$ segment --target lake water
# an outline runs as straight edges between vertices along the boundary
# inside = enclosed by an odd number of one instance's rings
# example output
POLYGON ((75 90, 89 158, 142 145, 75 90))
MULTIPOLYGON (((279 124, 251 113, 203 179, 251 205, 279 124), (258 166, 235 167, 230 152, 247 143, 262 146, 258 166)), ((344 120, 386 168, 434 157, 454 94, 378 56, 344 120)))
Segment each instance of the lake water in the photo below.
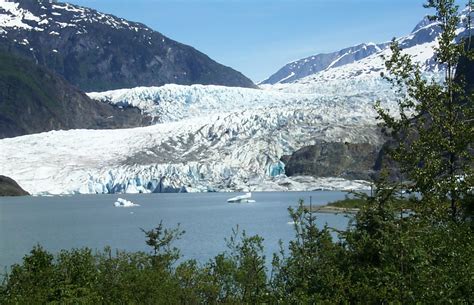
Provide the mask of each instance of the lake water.
MULTIPOLYGON (((140 250, 149 251, 140 228, 149 229, 154 228, 162 219, 165 226, 171 228, 180 223, 182 228, 187 233, 175 244, 180 250, 185 259, 193 258, 203 263, 226 249, 224 238, 231 236, 232 228, 237 225, 249 234, 258 234, 265 238, 265 246, 267 257, 271 258, 271 254, 278 250, 278 239, 287 242, 293 238, 293 230, 287 210, 288 206, 297 206, 298 200, 303 199, 308 202, 311 195, 313 205, 322 205, 328 202, 344 198, 345 192, 320 191, 316 192, 278 192, 252 193, 256 202, 247 204, 229 204, 225 200, 237 194, 229 193, 148 194, 128 195, 79 195, 67 197, 0 197, 0 270, 17 262, 38 243, 50 251, 82 247, 89 247, 93 249, 102 249, 107 245, 115 249, 135 251, 140 250), (117 208, 113 204, 118 197, 132 201, 141 207, 117 208)), ((348 218, 342 215, 318 214, 317 224, 321 227, 326 223, 332 228, 343 229, 347 227, 348 218)))

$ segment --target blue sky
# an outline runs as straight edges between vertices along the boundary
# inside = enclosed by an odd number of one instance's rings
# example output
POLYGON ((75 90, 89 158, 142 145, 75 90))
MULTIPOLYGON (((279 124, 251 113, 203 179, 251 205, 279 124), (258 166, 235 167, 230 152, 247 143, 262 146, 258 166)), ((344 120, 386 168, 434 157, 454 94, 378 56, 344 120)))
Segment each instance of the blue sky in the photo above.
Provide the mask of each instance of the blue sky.
POLYGON ((69 2, 89 7, 134 21, 141 22, 177 41, 188 44, 205 53, 215 60, 241 72, 256 82, 263 80, 275 72, 288 62, 318 53, 334 51, 364 42, 383 42, 409 33, 428 11, 422 7, 423 1, 413 0, 66 0, 69 2))

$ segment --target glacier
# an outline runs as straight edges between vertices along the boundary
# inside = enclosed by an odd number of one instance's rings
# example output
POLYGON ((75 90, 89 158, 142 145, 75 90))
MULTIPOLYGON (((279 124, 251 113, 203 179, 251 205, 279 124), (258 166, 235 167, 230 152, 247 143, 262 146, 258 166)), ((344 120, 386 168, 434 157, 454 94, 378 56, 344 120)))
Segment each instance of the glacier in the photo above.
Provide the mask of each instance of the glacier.
MULTIPOLYGON (((347 181, 335 178, 286 177, 280 158, 319 140, 342 142, 381 144, 373 104, 376 98, 384 101, 384 105, 395 110, 390 90, 377 90, 367 97, 363 91, 351 88, 364 88, 359 81, 352 87, 342 82, 326 86, 327 92, 311 93, 295 93, 266 88, 265 90, 197 85, 188 86, 168 85, 161 87, 128 89, 89 94, 93 98, 125 107, 134 106, 157 118, 155 124, 148 127, 114 130, 82 130, 54 131, 0 140, 0 172, 13 178, 32 194, 72 194, 172 192, 293 190, 334 189, 359 189, 368 187, 364 181, 347 181), (335 96, 332 90, 339 91, 339 95, 335 96)), ((373 83, 374 79, 367 79, 367 83, 373 83)))
MULTIPOLYGON (((387 47, 359 60, 339 65, 331 65, 325 69, 292 82, 264 85, 257 89, 203 85, 180 85, 170 84, 159 87, 146 87, 87 93, 92 99, 124 108, 133 107, 152 118, 149 127, 114 130, 81 130, 55 131, 0 140, 0 173, 13 178, 29 192, 36 195, 172 192, 257 191, 302 191, 322 189, 366 189, 371 186, 365 181, 350 181, 338 178, 287 177, 281 158, 305 146, 312 145, 321 140, 330 142, 367 143, 379 146, 383 143, 377 123, 374 102, 380 100, 382 107, 396 114, 398 109, 397 98, 391 85, 379 76, 381 72, 385 72, 383 56, 391 55, 387 47)), ((437 45, 437 24, 422 21, 409 36, 398 39, 406 54, 410 54, 425 72, 425 77, 439 80, 443 70, 435 64, 433 47, 437 45)))

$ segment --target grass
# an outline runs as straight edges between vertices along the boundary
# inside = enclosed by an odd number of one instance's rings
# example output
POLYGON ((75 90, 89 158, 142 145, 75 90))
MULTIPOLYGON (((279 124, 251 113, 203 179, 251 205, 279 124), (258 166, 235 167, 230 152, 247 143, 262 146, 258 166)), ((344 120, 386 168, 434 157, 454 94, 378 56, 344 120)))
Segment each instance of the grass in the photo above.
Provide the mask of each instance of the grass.
POLYGON ((334 202, 328 203, 328 206, 341 208, 354 209, 360 209, 366 206, 367 205, 367 201, 363 199, 357 198, 348 198, 346 197, 345 199, 336 201, 334 202))
MULTIPOLYGON (((347 197, 344 199, 332 202, 327 204, 327 206, 332 207, 348 209, 360 209, 367 206, 368 204, 367 200, 360 198, 351 198, 347 197)), ((413 206, 413 202, 408 198, 404 198, 400 199, 394 200, 394 203, 397 208, 406 209, 411 209, 413 206)))

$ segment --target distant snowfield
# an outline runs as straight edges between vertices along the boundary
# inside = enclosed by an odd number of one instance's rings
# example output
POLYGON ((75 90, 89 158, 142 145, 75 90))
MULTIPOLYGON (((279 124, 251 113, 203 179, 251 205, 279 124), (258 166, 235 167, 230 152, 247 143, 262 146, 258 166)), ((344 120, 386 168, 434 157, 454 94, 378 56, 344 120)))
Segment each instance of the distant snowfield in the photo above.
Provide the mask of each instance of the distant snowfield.
MULTIPOLYGON (((281 92, 291 93, 320 94, 327 96, 348 96, 363 95, 365 99, 369 99, 394 100, 393 90, 387 82, 381 76, 382 72, 387 74, 385 67, 385 58, 389 58, 391 53, 390 49, 385 49, 380 52, 350 64, 325 70, 300 79, 292 83, 285 83, 273 85, 263 85, 262 88, 267 88, 270 90, 277 90, 281 92)), ((414 62, 419 63, 422 71, 432 70, 429 72, 425 72, 425 77, 439 79, 440 73, 437 66, 432 67, 433 63, 434 53, 433 48, 438 45, 436 41, 410 47, 403 50, 403 53, 411 55, 414 62)))
MULTIPOLYGON (((135 106, 156 117, 157 124, 149 127, 117 130, 81 130, 57 131, 0 140, 0 172, 15 179, 32 194, 125 193, 169 191, 229 191, 351 189, 368 187, 362 182, 354 182, 331 178, 317 179, 306 177, 287 178, 283 173, 284 165, 279 161, 281 157, 321 139, 328 141, 380 144, 380 139, 377 130, 373 105, 376 95, 367 96, 343 83, 336 96, 332 93, 304 94, 288 93, 269 88, 265 90, 196 85, 190 86, 169 85, 153 88, 139 88, 89 94, 93 98, 126 107, 135 106)), ((388 100, 387 91, 381 90, 378 98, 384 100, 387 107, 393 104, 388 100)), ((357 84, 353 88, 363 88, 357 84)))

